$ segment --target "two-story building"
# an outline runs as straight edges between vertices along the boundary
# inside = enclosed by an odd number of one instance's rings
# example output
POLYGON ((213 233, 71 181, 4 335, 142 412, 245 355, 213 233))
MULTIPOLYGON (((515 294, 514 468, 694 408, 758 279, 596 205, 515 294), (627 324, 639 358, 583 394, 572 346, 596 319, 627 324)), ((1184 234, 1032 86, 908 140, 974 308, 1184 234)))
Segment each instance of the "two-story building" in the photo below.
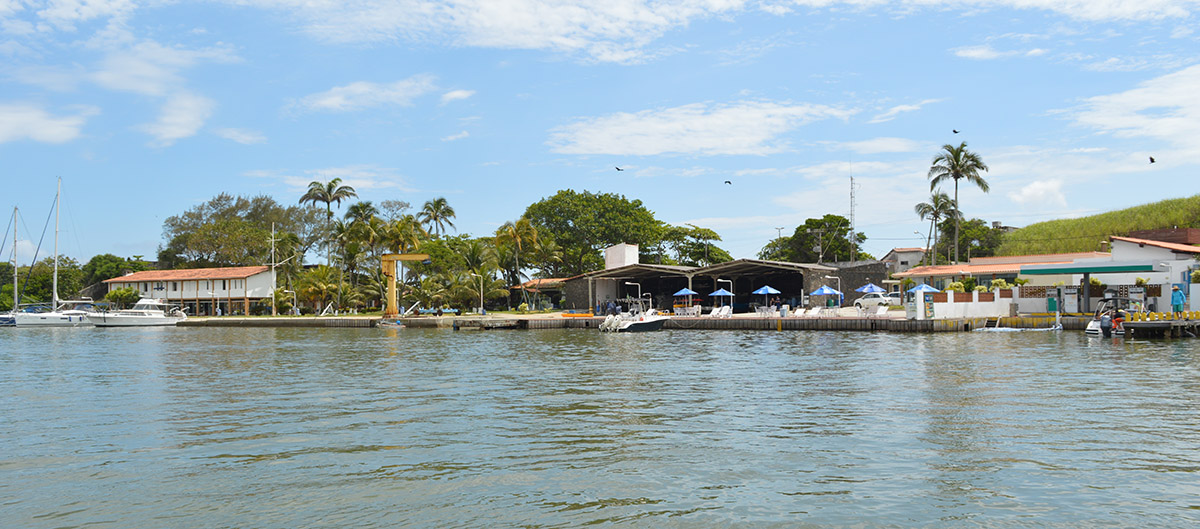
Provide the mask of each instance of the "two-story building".
POLYGON ((189 315, 216 315, 249 314, 251 305, 260 301, 271 301, 272 278, 269 266, 247 266, 241 267, 141 271, 104 281, 110 290, 132 287, 144 298, 155 298, 182 305, 189 315))

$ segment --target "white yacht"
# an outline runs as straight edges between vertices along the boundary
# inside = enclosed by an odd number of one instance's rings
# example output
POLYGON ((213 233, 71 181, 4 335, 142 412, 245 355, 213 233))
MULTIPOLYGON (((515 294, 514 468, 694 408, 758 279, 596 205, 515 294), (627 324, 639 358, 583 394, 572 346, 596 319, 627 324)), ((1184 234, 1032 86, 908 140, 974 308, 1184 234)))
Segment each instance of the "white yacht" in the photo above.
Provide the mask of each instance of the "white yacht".
POLYGON ((86 326, 91 325, 86 316, 94 307, 91 300, 74 300, 64 301, 60 300, 58 306, 52 309, 48 306, 36 307, 30 307, 20 311, 14 312, 10 315, 13 319, 15 325, 19 327, 32 326, 86 326))
POLYGON ((182 310, 170 306, 162 300, 147 298, 142 298, 131 309, 127 309, 108 312, 89 312, 86 316, 90 323, 97 327, 167 326, 174 326, 179 321, 186 319, 186 315, 182 310))

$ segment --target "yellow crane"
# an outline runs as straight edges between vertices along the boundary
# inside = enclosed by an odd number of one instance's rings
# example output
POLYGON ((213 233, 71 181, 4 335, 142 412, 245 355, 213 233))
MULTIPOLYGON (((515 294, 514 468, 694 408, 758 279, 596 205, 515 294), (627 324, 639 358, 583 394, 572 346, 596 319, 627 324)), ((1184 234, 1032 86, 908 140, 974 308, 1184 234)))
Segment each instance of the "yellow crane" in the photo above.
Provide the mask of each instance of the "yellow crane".
POLYGON ((383 275, 387 278, 387 298, 384 313, 384 317, 397 317, 399 313, 396 284, 397 261, 428 261, 431 257, 427 254, 386 254, 381 257, 383 275))

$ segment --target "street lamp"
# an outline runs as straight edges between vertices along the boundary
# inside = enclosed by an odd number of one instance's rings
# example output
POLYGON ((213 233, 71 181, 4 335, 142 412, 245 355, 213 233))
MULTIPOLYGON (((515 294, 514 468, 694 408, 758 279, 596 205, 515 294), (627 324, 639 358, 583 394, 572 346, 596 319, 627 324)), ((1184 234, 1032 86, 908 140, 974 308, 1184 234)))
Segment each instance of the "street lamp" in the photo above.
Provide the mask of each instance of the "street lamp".
POLYGON ((642 298, 641 293, 641 287, 640 283, 626 282, 624 282, 625 285, 632 286, 637 286, 638 290, 638 299, 642 298))
POLYGON ((480 305, 479 314, 482 315, 484 314, 484 277, 478 274, 470 273, 471 276, 478 277, 480 280, 480 305))
POLYGON ((732 280, 716 279, 715 283, 726 282, 730 284, 729 291, 731 295, 731 300, 730 304, 732 305, 734 300, 732 294, 733 294, 734 284, 732 280))
MULTIPOLYGON (((837 281, 838 288, 837 289, 840 293, 840 298, 844 298, 844 294, 841 287, 840 277, 835 276, 825 275, 824 277, 827 279, 833 279, 837 281)), ((839 299, 839 307, 841 304, 842 299, 839 299)))

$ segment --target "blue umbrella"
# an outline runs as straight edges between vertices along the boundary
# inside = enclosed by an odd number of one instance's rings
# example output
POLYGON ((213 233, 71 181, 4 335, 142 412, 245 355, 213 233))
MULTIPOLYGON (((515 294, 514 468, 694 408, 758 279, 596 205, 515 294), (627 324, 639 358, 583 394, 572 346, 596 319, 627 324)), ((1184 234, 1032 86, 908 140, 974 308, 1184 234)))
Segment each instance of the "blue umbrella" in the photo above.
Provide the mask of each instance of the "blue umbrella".
POLYGON ((728 296, 732 297, 734 294, 722 288, 717 290, 713 292, 709 295, 710 297, 715 296, 728 296))
POLYGON ((908 290, 907 292, 941 292, 940 290, 926 284, 922 283, 908 290))
POLYGON ((858 292, 867 293, 879 293, 886 292, 886 290, 874 284, 869 282, 868 284, 854 290, 858 292))
POLYGON ((842 293, 838 291, 827 286, 823 286, 818 289, 814 291, 809 294, 810 296, 821 295, 837 295, 841 297, 842 293))
POLYGON ((769 301, 767 298, 769 295, 782 293, 778 290, 773 288, 768 285, 764 285, 764 286, 752 292, 751 294, 758 295, 764 295, 764 305, 769 305, 769 301))
POLYGON ((699 293, 692 290, 688 288, 685 288, 680 290, 673 294, 673 296, 683 296, 698 295, 699 293))

